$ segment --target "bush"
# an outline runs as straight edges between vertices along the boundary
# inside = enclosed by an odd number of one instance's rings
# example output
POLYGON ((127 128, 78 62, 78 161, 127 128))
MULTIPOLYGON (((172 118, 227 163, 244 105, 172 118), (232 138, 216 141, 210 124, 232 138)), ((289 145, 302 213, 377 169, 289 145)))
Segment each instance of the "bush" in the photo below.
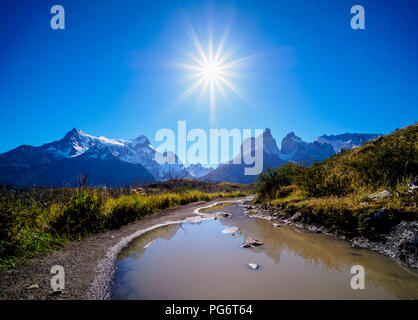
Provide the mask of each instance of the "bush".
POLYGON ((340 195, 345 195, 354 191, 350 175, 345 172, 345 169, 337 168, 331 166, 326 162, 315 162, 312 166, 308 167, 298 166, 295 171, 294 176, 294 180, 295 184, 305 191, 310 196, 315 197, 319 197, 333 195, 342 196, 340 195))
POLYGON ((271 199, 276 197, 277 193, 282 187, 289 186, 292 182, 293 177, 295 170, 298 166, 294 163, 287 163, 278 168, 273 170, 269 168, 258 176, 258 180, 259 182, 256 187, 256 191, 260 194, 261 198, 267 199, 271 199))
POLYGON ((57 233, 64 233, 82 235, 98 231, 103 227, 103 218, 102 211, 105 195, 104 194, 93 189, 86 189, 82 188, 80 192, 77 188, 75 195, 69 199, 62 210, 61 214, 55 215, 51 217, 52 219, 49 224, 57 233))

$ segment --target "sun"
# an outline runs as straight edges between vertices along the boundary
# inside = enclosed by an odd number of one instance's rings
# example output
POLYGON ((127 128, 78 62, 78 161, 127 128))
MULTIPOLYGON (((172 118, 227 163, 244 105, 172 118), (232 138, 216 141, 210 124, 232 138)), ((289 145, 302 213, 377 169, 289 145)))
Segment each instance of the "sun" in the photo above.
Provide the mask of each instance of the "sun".
POLYGON ((217 81, 219 80, 222 73, 221 74, 221 69, 218 63, 216 62, 209 62, 203 66, 202 71, 202 76, 204 77, 206 81, 217 81))
POLYGON ((226 43, 228 32, 226 32, 217 45, 215 50, 211 33, 210 31, 207 43, 204 47, 191 26, 188 31, 194 48, 193 52, 186 52, 189 62, 177 63, 176 66, 188 73, 184 80, 191 83, 186 90, 175 102, 180 103, 197 91, 200 91, 199 97, 209 96, 209 100, 211 120, 213 124, 216 104, 216 97, 218 93, 226 94, 229 91, 243 99, 246 100, 245 93, 234 84, 234 80, 239 78, 240 67, 247 63, 252 56, 248 56, 243 58, 236 58, 236 54, 237 48, 232 48, 226 49, 226 43))

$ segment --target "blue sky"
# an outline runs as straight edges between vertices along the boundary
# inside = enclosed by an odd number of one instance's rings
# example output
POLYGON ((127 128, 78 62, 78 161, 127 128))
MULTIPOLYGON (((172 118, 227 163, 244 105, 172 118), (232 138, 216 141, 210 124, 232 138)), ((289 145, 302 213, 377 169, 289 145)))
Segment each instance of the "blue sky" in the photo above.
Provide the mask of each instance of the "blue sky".
POLYGON ((346 132, 387 133, 415 122, 418 117, 418 41, 418 2, 413 0, 368 1, 324 0, 230 1, 83 1, 79 0, 41 1, 5 0, 0 2, 0 153, 24 144, 38 145, 62 138, 66 132, 75 127, 93 135, 129 139, 145 133, 157 147, 154 137, 159 128, 177 129, 177 120, 186 120, 189 128, 271 128, 273 136, 279 141, 291 130, 308 142, 323 134, 337 134, 346 132), (212 29, 215 46, 224 32, 229 27, 228 45, 237 47, 233 58, 253 56, 232 81, 248 96, 248 102, 227 90, 224 97, 217 91, 215 121, 211 124, 208 96, 198 99, 198 94, 193 95, 179 105, 172 104, 190 84, 181 81, 185 72, 172 67, 171 62, 191 62, 185 53, 193 49, 184 27, 187 19, 206 48, 208 31, 212 29), (366 13, 366 30, 351 30, 350 25, 350 7, 356 4, 364 5, 366 13), (55 4, 64 5, 67 24, 65 30, 51 30, 50 25, 50 7, 55 4))

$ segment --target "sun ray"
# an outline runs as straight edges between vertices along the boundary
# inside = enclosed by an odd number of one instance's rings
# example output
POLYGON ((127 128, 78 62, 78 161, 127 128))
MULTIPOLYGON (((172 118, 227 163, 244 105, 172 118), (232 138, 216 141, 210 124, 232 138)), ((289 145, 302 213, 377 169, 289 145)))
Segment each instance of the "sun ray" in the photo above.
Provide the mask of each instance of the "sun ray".
POLYGON ((213 45, 212 34, 210 31, 209 36, 208 46, 208 50, 209 60, 208 58, 209 63, 213 63, 213 45))
POLYGON ((217 63, 221 63, 222 62, 218 61, 219 59, 225 44, 226 39, 228 34, 228 32, 226 31, 223 36, 218 47, 217 52, 216 52, 214 61, 217 63))
POLYGON ((233 92, 243 100, 248 102, 248 100, 244 92, 242 92, 239 88, 234 85, 229 81, 225 78, 221 76, 220 75, 219 80, 222 82, 233 92))
POLYGON ((195 71, 202 72, 204 69, 204 67, 202 67, 185 63, 175 63, 173 66, 180 69, 184 69, 190 71, 195 71))
POLYGON ((226 96, 226 92, 225 89, 220 82, 219 78, 218 80, 217 78, 215 81, 216 86, 222 95, 222 96, 226 96))
POLYGON ((194 54, 190 53, 186 53, 188 56, 200 66, 203 67, 205 64, 204 60, 202 60, 195 56, 194 54))
POLYGON ((208 79, 205 79, 205 81, 202 87, 202 91, 201 89, 199 96, 199 100, 201 100, 204 96, 206 93, 208 89, 209 81, 208 79))
POLYGON ((215 94, 214 81, 211 81, 210 84, 210 105, 211 123, 215 122, 214 121, 215 107, 215 94))
POLYGON ((200 78, 200 79, 189 87, 181 96, 177 98, 174 104, 178 104, 181 103, 187 98, 195 92, 202 84, 205 80, 204 78, 200 78))
POLYGON ((219 68, 222 70, 228 69, 235 68, 239 66, 245 65, 250 59, 254 57, 252 54, 251 56, 249 56, 232 61, 226 64, 224 64, 219 68))
POLYGON ((198 39, 196 34, 195 33, 193 29, 192 32, 192 41, 194 45, 201 57, 204 63, 207 64, 208 62, 207 56, 206 55, 200 43, 199 39, 198 39))

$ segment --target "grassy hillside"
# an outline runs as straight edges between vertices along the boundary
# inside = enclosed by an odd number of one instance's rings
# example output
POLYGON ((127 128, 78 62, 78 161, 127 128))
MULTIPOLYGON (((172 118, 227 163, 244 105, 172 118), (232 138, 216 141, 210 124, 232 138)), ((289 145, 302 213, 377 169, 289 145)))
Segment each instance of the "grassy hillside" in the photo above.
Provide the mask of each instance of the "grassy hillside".
POLYGON ((352 150, 342 152, 326 160, 314 163, 311 167, 300 164, 288 164, 277 169, 268 171, 260 175, 257 187, 258 195, 257 202, 270 202, 280 210, 290 213, 301 212, 304 220, 310 223, 315 223, 338 229, 352 235, 362 234, 372 236, 389 231, 393 225, 404 219, 417 219, 417 203, 418 195, 417 190, 410 186, 418 185, 418 125, 414 124, 372 141, 352 150), (372 200, 369 195, 386 189, 391 192, 386 198, 372 200), (386 210, 384 216, 378 223, 370 217, 385 206, 386 210))
POLYGON ((156 211, 179 205, 200 201, 207 201, 219 198, 226 198, 243 196, 247 193, 238 190, 233 192, 216 192, 210 193, 193 190, 174 190, 170 192, 158 192, 153 188, 121 189, 77 188, 22 188, 10 186, 3 186, 0 190, 0 271, 17 265, 27 258, 46 253, 63 245, 70 240, 82 238, 109 229, 119 227, 156 211))

